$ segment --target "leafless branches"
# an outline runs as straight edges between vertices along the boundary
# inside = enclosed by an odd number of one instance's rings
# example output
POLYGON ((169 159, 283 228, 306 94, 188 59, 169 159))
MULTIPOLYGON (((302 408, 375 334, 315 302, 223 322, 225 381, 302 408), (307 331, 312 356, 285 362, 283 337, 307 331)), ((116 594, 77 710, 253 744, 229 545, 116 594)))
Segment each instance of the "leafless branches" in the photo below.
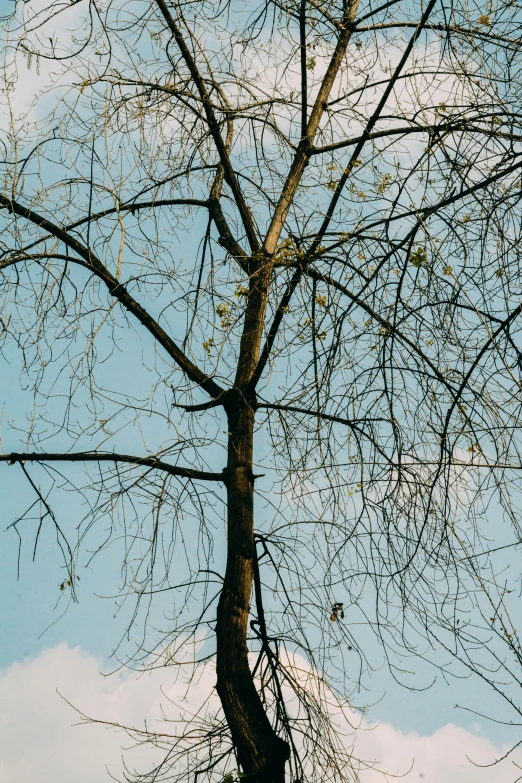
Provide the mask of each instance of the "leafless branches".
POLYGON ((493 553, 514 550, 520 539, 522 345, 520 341, 522 136, 519 10, 507 0, 490 11, 459 3, 390 1, 375 8, 356 2, 103 2, 20 6, 5 25, 3 100, 0 277, 3 306, 1 344, 35 406, 28 426, 15 421, 2 462, 20 463, 43 511, 36 521, 60 525, 52 501, 61 486, 82 494, 87 509, 76 542, 64 547, 71 586, 84 556, 81 544, 100 527, 110 530, 96 552, 123 534, 122 593, 137 600, 130 626, 142 629, 133 658, 145 666, 170 664, 194 682, 202 668, 215 665, 221 712, 206 702, 171 737, 126 727, 138 743, 151 742, 165 753, 153 772, 127 772, 132 780, 232 780, 239 769, 250 783, 355 779, 363 766, 352 747, 354 714, 348 698, 372 668, 375 648, 399 681, 406 656, 449 678, 451 660, 488 682, 520 720, 521 646, 493 553), (176 595, 165 630, 146 626, 150 602, 176 595), (38 66, 38 99, 25 116, 18 102, 28 68, 38 66))

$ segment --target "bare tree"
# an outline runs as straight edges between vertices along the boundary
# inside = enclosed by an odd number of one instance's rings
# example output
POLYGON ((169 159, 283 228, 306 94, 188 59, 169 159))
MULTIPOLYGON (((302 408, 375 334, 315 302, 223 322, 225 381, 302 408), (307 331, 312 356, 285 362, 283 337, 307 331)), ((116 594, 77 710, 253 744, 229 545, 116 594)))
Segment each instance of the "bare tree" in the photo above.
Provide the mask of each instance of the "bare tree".
POLYGON ((0 457, 22 469, 32 496, 25 518, 37 511, 36 545, 42 524, 54 524, 69 573, 60 587, 75 597, 84 539, 100 528, 99 550, 123 535, 122 594, 136 598, 131 626, 144 630, 133 660, 197 671, 202 661, 214 661, 222 713, 200 712, 170 737, 135 729, 133 737, 165 748, 160 764, 149 774, 127 772, 135 780, 233 779, 238 769, 248 783, 353 779, 360 769, 341 727, 352 689, 368 673, 370 647, 379 644, 395 678, 409 684, 399 662, 418 657, 447 676, 452 658, 491 685, 520 719, 520 701, 505 682, 521 682, 522 653, 491 550, 520 543, 521 397, 521 80, 520 9, 510 0, 484 7, 459 0, 221 2, 89 0, 51 3, 17 3, 4 22, 1 275, 3 351, 34 397, 34 410, 17 450, 0 457), (50 490, 70 487, 88 505, 79 531, 68 530, 50 490), (151 605, 167 595, 174 601, 164 635, 145 630, 151 605), (25 115, 16 103, 31 68, 37 68, 42 89, 25 115))

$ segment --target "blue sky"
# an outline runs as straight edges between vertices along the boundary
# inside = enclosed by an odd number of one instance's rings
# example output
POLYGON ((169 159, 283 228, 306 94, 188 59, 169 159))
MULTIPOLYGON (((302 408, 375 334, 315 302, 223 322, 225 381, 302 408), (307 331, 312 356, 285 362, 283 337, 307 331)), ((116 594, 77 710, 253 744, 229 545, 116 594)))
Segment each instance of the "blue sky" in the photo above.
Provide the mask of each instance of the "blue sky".
MULTIPOLYGON (((51 525, 44 526, 39 540, 35 561, 33 555, 35 525, 24 522, 20 563, 20 579, 17 578, 18 539, 12 529, 5 530, 31 500, 32 491, 18 466, 9 467, 5 463, 0 466, 0 489, 2 500, 2 532, 0 536, 0 631, 2 642, 0 649, 0 666, 5 668, 28 657, 35 658, 45 650, 64 643, 71 647, 80 646, 83 650, 99 659, 105 673, 117 668, 117 659, 110 656, 125 630, 127 617, 126 609, 120 610, 112 596, 117 589, 120 558, 116 548, 94 560, 89 568, 79 568, 78 603, 71 602, 58 587, 65 577, 62 557, 51 525)), ((419 692, 412 692, 394 683, 384 668, 364 684, 369 689, 353 696, 355 704, 374 705, 368 712, 369 718, 390 723, 402 732, 429 735, 451 722, 499 744, 518 739, 519 730, 486 721, 455 707, 456 703, 493 715, 502 705, 476 677, 452 681, 447 685, 440 676, 432 688, 419 692)), ((66 503, 53 506, 61 524, 72 524, 78 509, 66 503)), ((427 686, 434 674, 427 668, 416 683, 422 687, 427 686)))
MULTIPOLYGON (((118 666, 110 654, 125 628, 125 617, 115 613, 115 601, 97 596, 110 593, 119 567, 117 553, 96 560, 92 570, 80 569, 79 603, 67 606, 58 586, 63 577, 62 562, 49 528, 42 535, 34 563, 31 552, 33 536, 24 536, 19 581, 16 574, 17 540, 12 531, 0 533, 0 700, 5 707, 0 722, 2 757, 0 783, 26 783, 34 774, 40 783, 85 783, 110 781, 106 768, 115 776, 121 771, 121 757, 143 769, 159 757, 149 750, 121 750, 133 745, 124 735, 78 724, 78 716, 69 703, 91 717, 139 726, 146 718, 149 726, 154 725, 163 709, 173 711, 172 703, 181 702, 180 683, 168 669, 157 671, 145 679, 121 672, 104 677, 118 666), (24 752, 27 742, 32 747, 29 756, 24 752)), ((374 677, 371 690, 354 696, 354 701, 369 704, 378 701, 366 714, 354 748, 360 756, 382 762, 381 768, 394 773, 411 771, 404 780, 426 783, 479 783, 514 783, 516 770, 510 760, 494 770, 476 767, 467 759, 486 764, 503 754, 510 739, 517 742, 520 730, 510 730, 454 708, 457 701, 491 714, 498 706, 489 692, 473 679, 447 685, 440 681, 428 691, 414 694, 393 684, 385 669, 374 677)), ((10 522, 31 494, 18 469, 1 465, 2 527, 10 522)), ((215 678, 212 671, 201 675, 185 709, 210 692, 215 678)), ((377 783, 381 776, 370 772, 361 778, 364 783, 377 783)), ((74 510, 65 506, 55 508, 63 521, 74 510)), ((521 764, 522 755, 516 752, 513 759, 521 764)))
MULTIPOLYGON (((79 563, 78 603, 69 601, 69 591, 58 588, 66 575, 52 524, 44 524, 33 561, 33 550, 38 520, 21 522, 22 542, 19 578, 17 574, 19 540, 10 525, 34 499, 34 493, 19 466, 0 465, 0 495, 3 504, 0 525, 0 691, 13 701, 11 711, 11 727, 3 732, 4 741, 16 746, 15 727, 26 725, 37 766, 39 783, 68 783, 74 774, 75 783, 108 781, 103 765, 108 758, 117 764, 119 738, 111 745, 108 740, 84 739, 77 745, 77 732, 65 735, 73 749, 60 766, 56 759, 61 754, 64 732, 74 720, 68 707, 56 697, 55 688, 64 689, 75 704, 100 714, 116 703, 118 720, 139 720, 158 711, 160 687, 172 680, 170 673, 147 680, 146 692, 129 677, 118 675, 106 681, 98 672, 109 672, 118 667, 118 660, 110 655, 126 630, 130 607, 120 608, 113 596, 118 592, 121 552, 116 545, 99 556, 86 568, 89 546, 95 546, 96 537, 86 540, 79 563), (49 732, 47 749, 38 737, 49 732), (42 691, 42 683, 51 687, 42 691)), ((455 707, 457 703, 486 714, 497 714, 500 702, 479 680, 464 677, 447 683, 439 676, 432 688, 413 692, 394 684, 385 665, 364 683, 367 690, 354 694, 354 702, 371 706, 366 715, 366 729, 381 720, 385 729, 375 731, 376 741, 366 743, 365 753, 384 753, 391 763, 408 769, 408 753, 418 753, 424 767, 415 767, 412 780, 422 775, 425 783, 478 783, 495 778, 499 783, 512 781, 511 768, 484 772, 470 766, 464 756, 482 747, 489 762, 505 743, 518 740, 521 730, 490 722, 455 707)), ((31 405, 30 397, 19 390, 17 364, 13 356, 13 363, 4 366, 0 383, 0 396, 5 402, 2 421, 3 448, 7 451, 20 448, 10 420, 23 421, 31 405)), ((72 535, 84 508, 73 493, 57 492, 52 505, 61 525, 72 535)), ((27 767, 22 748, 3 765, 0 753, 0 783, 26 782, 34 772, 27 767)), ((132 369, 124 354, 116 354, 103 369, 109 381, 129 379, 138 384, 141 376, 132 369)), ((517 576, 517 552, 498 558, 517 576)), ((423 688, 429 684, 434 673, 425 668, 419 681, 423 688)), ((155 618, 161 622, 167 599, 157 608, 155 618)), ((490 508, 492 533, 496 532, 496 509, 490 508)), ((211 689, 212 675, 205 673, 201 683, 211 689)), ((32 478, 39 483, 39 468, 29 467, 32 478)), ((26 103, 30 94, 21 92, 20 103, 26 103)), ((69 470, 79 476, 83 470, 79 465, 69 470)), ((134 434, 126 435, 122 442, 133 443, 134 434)), ((22 87, 34 77, 24 73, 22 87)), ((375 660, 379 662, 379 649, 375 649, 375 660)))

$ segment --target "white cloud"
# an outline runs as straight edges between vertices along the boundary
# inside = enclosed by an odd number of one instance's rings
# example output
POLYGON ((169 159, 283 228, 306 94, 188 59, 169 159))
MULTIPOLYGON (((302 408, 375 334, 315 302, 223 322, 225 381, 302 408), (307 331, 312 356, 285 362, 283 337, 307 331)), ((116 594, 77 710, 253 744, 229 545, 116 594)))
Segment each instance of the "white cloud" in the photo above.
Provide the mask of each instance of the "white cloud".
MULTIPOLYGON (((129 749, 131 742, 125 734, 97 725, 73 725, 79 719, 71 707, 57 695, 56 689, 89 716, 140 726, 146 718, 151 728, 160 714, 160 704, 167 702, 160 689, 171 699, 179 703, 184 697, 185 689, 182 683, 173 684, 174 670, 160 669, 147 676, 120 674, 104 677, 100 674, 101 663, 80 649, 61 644, 36 658, 14 664, 0 673, 0 745, 0 783, 71 783, 99 783, 110 780, 106 767, 117 777, 122 769, 122 752, 131 767, 145 768, 154 757, 153 752, 146 749, 129 749)), ((356 754, 362 758, 381 762, 379 766, 390 773, 406 773, 414 760, 413 770, 402 781, 424 783, 512 783, 519 772, 510 761, 492 769, 478 769, 467 760, 466 755, 477 762, 488 763, 503 753, 488 740, 449 723, 429 737, 403 733, 387 723, 371 726, 363 722, 357 736, 356 754)), ((187 708, 200 704, 211 691, 214 680, 213 672, 206 669, 194 687, 187 708)), ((370 770, 362 776, 363 783, 383 781, 382 775, 370 770)), ((174 708, 166 704, 171 715, 174 708)))
MULTIPOLYGON (((121 756, 124 752, 128 766, 145 770, 153 759, 159 760, 152 751, 142 748, 132 749, 132 742, 125 733, 97 725, 79 725, 79 716, 56 691, 90 717, 142 727, 146 718, 149 728, 157 727, 161 704, 167 702, 160 689, 178 703, 183 700, 185 689, 181 681, 173 686, 174 670, 159 669, 145 675, 117 674, 105 678, 100 672, 103 666, 99 660, 78 648, 72 649, 63 643, 44 652, 37 658, 14 664, 0 673, 0 783, 78 783, 100 783, 111 780, 105 767, 117 778, 122 770, 121 756)), ((193 686, 192 701, 201 703, 212 688, 213 682, 209 671, 193 686)))
MULTIPOLYGON (((501 749, 496 747, 486 738, 477 736, 466 730, 453 724, 447 724, 430 736, 420 736, 416 734, 405 734, 388 724, 379 724, 371 731, 359 731, 356 747, 359 756, 380 762, 379 768, 391 774, 405 774, 412 766, 411 772, 402 779, 410 783, 443 783, 492 783, 512 783, 520 774, 509 760, 495 767, 478 767, 477 764, 489 764, 503 755, 508 748, 501 749)), ((382 783, 383 777, 374 770, 362 775, 362 783, 382 783)), ((517 758, 520 764, 520 754, 517 758)))

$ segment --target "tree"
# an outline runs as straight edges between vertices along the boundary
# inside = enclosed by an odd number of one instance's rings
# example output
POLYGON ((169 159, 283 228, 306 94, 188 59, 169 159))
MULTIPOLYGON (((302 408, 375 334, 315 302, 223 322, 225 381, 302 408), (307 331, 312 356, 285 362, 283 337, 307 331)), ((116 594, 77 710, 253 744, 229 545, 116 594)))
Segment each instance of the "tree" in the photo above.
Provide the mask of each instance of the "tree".
MULTIPOLYGON (((233 779, 237 768, 248 783, 350 778, 359 768, 337 725, 353 684, 366 675, 369 646, 379 643, 393 676, 411 685, 399 662, 418 656, 450 677, 441 649, 491 685, 520 717, 520 700, 503 681, 520 682, 521 649, 491 550, 519 544, 520 407, 521 83, 520 10, 509 0, 486 7, 455 1, 390 0, 380 5, 353 0, 221 3, 160 0, 51 2, 42 6, 19 2, 4 19, 4 108, 1 214, 2 346, 8 360, 22 365, 22 386, 34 395, 34 411, 19 447, 0 458, 21 468, 40 509, 35 547, 42 524, 54 524, 69 572, 60 587, 75 596, 83 538, 111 520, 104 546, 125 535, 122 594, 136 596, 132 626, 165 594, 178 596, 167 630, 154 649, 144 637, 136 653, 194 671, 202 660, 214 661, 222 715, 196 716, 178 738, 167 739, 165 758, 146 780, 233 779), (89 504, 76 542, 50 492, 59 485, 74 489, 89 504), (16 106, 25 75, 34 65, 49 84, 26 115, 16 106)), ((160 743, 152 731, 137 738, 160 743)))

